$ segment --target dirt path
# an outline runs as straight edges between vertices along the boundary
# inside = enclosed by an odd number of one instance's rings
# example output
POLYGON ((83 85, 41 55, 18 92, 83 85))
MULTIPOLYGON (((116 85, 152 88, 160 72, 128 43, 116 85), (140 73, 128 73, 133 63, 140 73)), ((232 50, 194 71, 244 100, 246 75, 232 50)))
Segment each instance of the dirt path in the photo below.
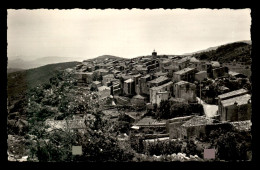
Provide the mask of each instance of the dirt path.
POLYGON ((197 99, 200 104, 200 101, 203 106, 204 112, 207 118, 208 117, 213 117, 217 115, 218 107, 217 105, 211 105, 206 103, 198 97, 197 98, 197 99))

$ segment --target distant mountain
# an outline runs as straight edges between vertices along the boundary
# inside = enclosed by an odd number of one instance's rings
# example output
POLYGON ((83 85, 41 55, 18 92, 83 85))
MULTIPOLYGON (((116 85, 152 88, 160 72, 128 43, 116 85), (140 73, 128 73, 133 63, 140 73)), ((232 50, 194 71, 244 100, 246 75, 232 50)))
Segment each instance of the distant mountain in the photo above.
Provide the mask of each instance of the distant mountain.
POLYGON ((22 71, 24 69, 16 68, 8 68, 7 71, 7 73, 17 72, 18 71, 22 71))
POLYGON ((101 55, 103 56, 99 56, 97 57, 92 59, 84 60, 85 61, 99 60, 99 61, 103 60, 101 61, 108 59, 124 59, 126 58, 116 56, 108 55, 101 55))
POLYGON ((246 41, 239 41, 241 42, 237 42, 219 46, 216 48, 217 47, 212 47, 212 50, 202 50, 202 52, 198 52, 192 55, 192 56, 197 58, 201 60, 209 60, 218 61, 223 63, 235 61, 240 62, 244 62, 247 64, 251 64, 251 51, 252 47, 251 43, 250 43, 246 41))
POLYGON ((15 98, 23 96, 26 90, 35 87, 40 84, 44 83, 48 83, 50 78, 54 75, 56 70, 63 70, 69 68, 74 67, 78 64, 80 64, 80 62, 68 62, 64 63, 52 64, 47 65, 37 68, 26 70, 15 72, 14 72, 7 74, 8 81, 8 85, 7 90, 8 98, 15 98))
POLYGON ((252 45, 252 41, 250 40, 246 40, 242 41, 239 41, 231 43, 229 43, 213 47, 210 47, 206 49, 197 51, 195 52, 182 54, 185 55, 193 55, 198 53, 207 52, 215 50, 220 47, 222 46, 231 44, 236 43, 245 43, 249 45, 252 45))
POLYGON ((49 64, 62 63, 66 62, 81 61, 79 58, 61 57, 52 56, 50 57, 44 57, 32 60, 28 60, 28 57, 16 57, 15 59, 9 60, 8 61, 8 68, 15 68, 28 69, 35 68, 49 64))

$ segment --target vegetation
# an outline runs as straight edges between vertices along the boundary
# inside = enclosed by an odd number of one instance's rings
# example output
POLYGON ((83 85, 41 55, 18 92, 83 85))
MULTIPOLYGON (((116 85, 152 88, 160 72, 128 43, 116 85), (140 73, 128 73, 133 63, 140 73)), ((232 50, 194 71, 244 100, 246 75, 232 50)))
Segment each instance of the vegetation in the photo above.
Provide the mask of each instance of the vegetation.
POLYGON ((62 70, 76 66, 79 62, 68 62, 66 63, 50 64, 48 65, 33 69, 26 70, 15 72, 10 73, 6 76, 8 76, 8 85, 7 87, 8 99, 11 103, 16 100, 18 100, 23 96, 25 95, 27 90, 28 90, 44 83, 49 83, 49 79, 55 75, 57 70, 62 70))
POLYGON ((152 111, 149 113, 147 113, 151 115, 155 118, 160 119, 169 119, 177 117, 187 116, 193 114, 203 115, 203 108, 201 104, 196 104, 180 103, 171 103, 171 102, 167 100, 163 100, 160 104, 160 107, 158 107, 154 108, 154 111, 152 111))
POLYGON ((234 43, 221 46, 215 50, 208 51, 195 54, 193 56, 201 60, 207 60, 218 61, 222 63, 224 63, 233 62, 234 60, 238 62, 243 62, 248 65, 251 64, 251 52, 252 46, 246 43, 242 42, 238 42, 234 43))
POLYGON ((219 129, 212 132, 211 132, 210 136, 206 139, 205 140, 212 144, 211 148, 216 148, 217 152, 217 158, 221 160, 234 160, 232 161, 241 160, 248 160, 248 152, 252 152, 252 146, 251 141, 252 143, 252 137, 250 132, 244 131, 235 131, 237 130, 229 131, 219 129))

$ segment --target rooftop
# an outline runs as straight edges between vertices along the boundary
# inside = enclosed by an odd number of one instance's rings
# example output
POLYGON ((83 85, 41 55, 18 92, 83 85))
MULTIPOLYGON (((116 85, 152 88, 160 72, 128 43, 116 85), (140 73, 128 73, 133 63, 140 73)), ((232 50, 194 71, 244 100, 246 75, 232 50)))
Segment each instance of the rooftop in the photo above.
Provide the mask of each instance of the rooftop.
POLYGON ((163 64, 171 62, 171 60, 170 59, 166 59, 162 61, 163 64))
POLYGON ((168 80, 168 78, 164 76, 161 76, 153 80, 149 81, 149 83, 158 83, 162 82, 166 80, 168 80))
POLYGON ((242 105, 247 104, 250 99, 251 101, 251 95, 247 94, 244 94, 244 95, 228 99, 224 100, 221 101, 221 102, 224 107, 227 106, 234 105, 235 101, 237 104, 238 105, 242 105))
POLYGON ((100 84, 102 82, 98 81, 94 81, 91 83, 96 84, 100 84))
POLYGON ((177 70, 178 68, 179 67, 172 65, 167 66, 163 67, 164 69, 173 70, 177 70))
POLYGON ((95 71, 102 72, 108 72, 108 70, 106 69, 99 69, 95 71))
POLYGON ((189 82, 181 80, 182 81, 180 81, 174 84, 178 85, 181 85, 189 83, 189 82))
POLYGON ((106 74, 108 75, 104 75, 103 78, 114 78, 114 75, 112 74, 106 74))
POLYGON ((92 72, 75 72, 75 74, 81 74, 90 75, 94 73, 92 72))
POLYGON ((100 86, 102 87, 98 87, 98 91, 99 91, 108 90, 106 89, 110 90, 110 87, 104 86, 100 86))
POLYGON ((145 78, 145 79, 150 77, 150 75, 148 74, 140 78, 145 78))
POLYGON ((200 71, 195 74, 208 73, 206 71, 200 71))
POLYGON ((153 90, 159 90, 169 85, 173 84, 173 82, 169 81, 171 82, 169 82, 157 87, 153 87, 149 89, 153 90))
POLYGON ((139 121, 134 125, 136 126, 140 126, 145 125, 143 126, 148 125, 161 125, 159 124, 164 125, 165 125, 166 121, 167 120, 163 120, 159 121, 150 117, 145 117, 139 121))
POLYGON ((210 118, 208 118, 204 116, 196 116, 192 118, 186 122, 181 126, 185 127, 196 126, 202 125, 213 124, 213 122, 214 120, 210 118))
POLYGON ((132 98, 137 99, 144 99, 146 98, 140 95, 136 95, 132 98))
POLYGON ((194 68, 185 68, 176 72, 174 72, 174 74, 178 74, 179 75, 184 74, 190 71, 195 70, 194 68))
POLYGON ((178 63, 182 63, 188 61, 188 58, 187 57, 183 57, 185 58, 181 58, 180 60, 177 60, 178 63))
POLYGON ((249 92, 245 89, 241 89, 237 90, 226 93, 219 95, 218 96, 219 99, 221 99, 234 96, 241 94, 243 94, 249 92))
POLYGON ((243 121, 231 122, 229 123, 236 129, 242 131, 250 131, 251 129, 252 124, 251 120, 245 120, 247 121, 243 121))
POLYGON ((197 62, 195 63, 201 62, 199 60, 194 57, 193 56, 190 60, 190 62, 197 62))
POLYGON ((128 83, 134 82, 134 80, 130 78, 131 79, 127 79, 127 80, 123 82, 128 83))
POLYGON ((212 61, 210 62, 213 67, 220 67, 220 63, 217 61, 212 61))

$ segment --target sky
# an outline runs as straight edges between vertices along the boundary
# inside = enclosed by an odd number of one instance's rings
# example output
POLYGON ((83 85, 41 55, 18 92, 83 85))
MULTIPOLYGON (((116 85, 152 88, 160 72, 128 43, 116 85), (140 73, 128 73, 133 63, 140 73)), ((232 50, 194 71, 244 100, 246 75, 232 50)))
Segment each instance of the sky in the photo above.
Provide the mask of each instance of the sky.
POLYGON ((79 58, 83 60, 92 58, 103 55, 112 55, 127 58, 150 55, 154 49, 160 54, 178 55, 193 52, 220 45, 232 42, 244 40, 251 40, 250 33, 251 20, 250 9, 233 10, 227 9, 216 10, 208 9, 197 9, 193 10, 179 9, 170 10, 158 9, 152 10, 132 9, 118 10, 114 9, 98 10, 94 9, 86 10, 77 9, 69 10, 49 10, 45 9, 31 10, 22 9, 18 10, 9 9, 7 20, 7 35, 8 45, 7 50, 8 58, 12 59, 18 56, 27 59, 33 59, 52 56, 79 58))

